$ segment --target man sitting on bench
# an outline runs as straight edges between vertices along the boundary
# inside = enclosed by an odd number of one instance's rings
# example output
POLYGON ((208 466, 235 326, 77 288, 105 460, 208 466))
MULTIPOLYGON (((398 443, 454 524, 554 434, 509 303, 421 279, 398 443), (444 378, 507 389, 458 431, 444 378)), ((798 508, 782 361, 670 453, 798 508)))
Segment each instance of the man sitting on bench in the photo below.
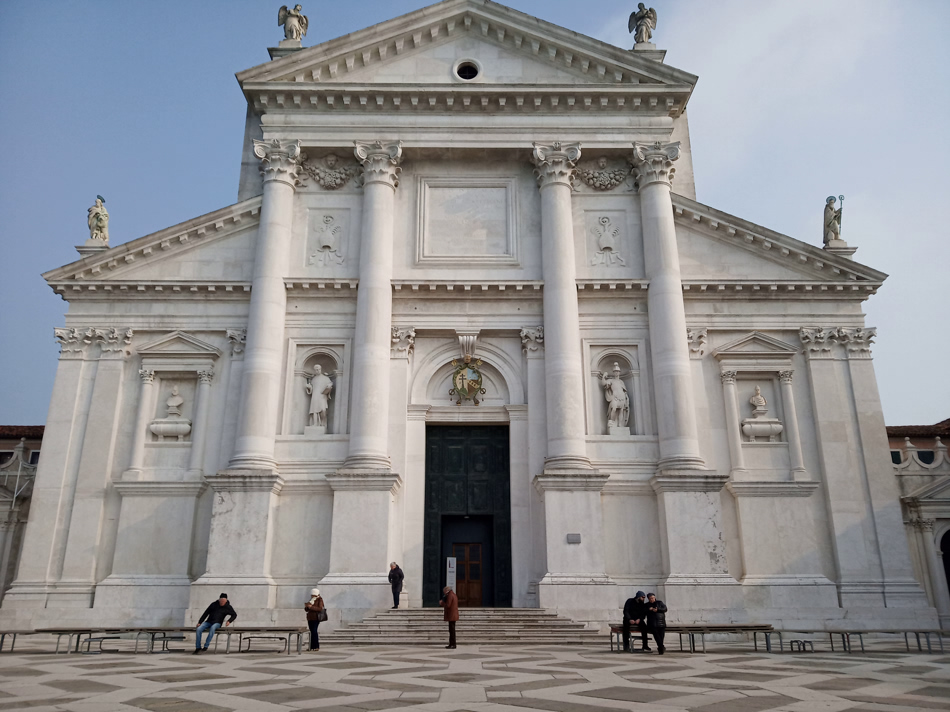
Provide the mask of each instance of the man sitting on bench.
POLYGON ((216 631, 221 627, 222 623, 227 627, 236 619, 237 614, 230 604, 226 593, 221 593, 219 599, 210 604, 200 618, 196 631, 196 647, 193 655, 207 650, 216 631), (202 648, 202 634, 206 631, 210 631, 202 648), (224 620, 226 616, 230 618, 225 622, 224 620))
POLYGON ((642 650, 649 652, 647 633, 647 606, 645 602, 645 594, 641 591, 637 591, 635 597, 627 600, 625 603, 623 611, 623 650, 628 653, 630 649, 630 637, 631 623, 641 632, 642 650))

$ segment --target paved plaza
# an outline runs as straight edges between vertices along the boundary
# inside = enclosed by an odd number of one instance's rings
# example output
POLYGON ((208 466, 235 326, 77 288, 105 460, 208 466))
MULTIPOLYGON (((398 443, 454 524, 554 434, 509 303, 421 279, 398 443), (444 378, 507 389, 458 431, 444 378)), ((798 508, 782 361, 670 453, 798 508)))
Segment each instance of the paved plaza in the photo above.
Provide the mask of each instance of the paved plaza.
POLYGON ((592 647, 512 646, 463 646, 453 651, 432 647, 359 647, 288 656, 269 653, 192 655, 186 652, 147 655, 124 652, 95 655, 53 655, 49 643, 33 637, 18 644, 16 654, 0 654, 0 710, 68 710, 78 712, 196 712, 314 710, 325 712, 384 710, 524 712, 529 709, 562 712, 604 712, 608 710, 730 712, 794 711, 799 712, 901 712, 950 709, 950 655, 905 654, 893 643, 873 643, 866 654, 831 653, 822 645, 816 653, 771 655, 751 652, 749 644, 717 644, 710 654, 620 655, 592 647))

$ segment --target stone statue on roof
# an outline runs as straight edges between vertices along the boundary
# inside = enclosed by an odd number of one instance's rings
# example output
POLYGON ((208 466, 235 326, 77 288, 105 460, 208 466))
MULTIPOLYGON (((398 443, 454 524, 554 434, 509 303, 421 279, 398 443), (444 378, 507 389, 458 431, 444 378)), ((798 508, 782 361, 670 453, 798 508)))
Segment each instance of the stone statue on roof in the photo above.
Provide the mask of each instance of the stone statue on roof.
POLYGON ((302 14, 302 5, 296 4, 292 10, 288 10, 286 4, 279 9, 278 18, 278 25, 284 27, 285 37, 286 40, 299 40, 307 34, 308 24, 308 18, 302 14))
POLYGON ((835 207, 836 199, 834 196, 829 196, 826 200, 824 211, 824 244, 827 245, 835 241, 840 241, 841 220, 843 205, 843 195, 840 209, 835 207))
POLYGON ((652 31, 656 29, 657 17, 655 9, 651 8, 647 9, 644 3, 639 3, 637 11, 631 13, 628 23, 628 31, 635 34, 635 44, 649 43, 652 37, 652 31))
POLYGON ((108 229, 109 216, 108 212, 104 206, 104 198, 98 194, 94 205, 88 209, 87 223, 90 233, 90 240, 95 240, 107 245, 109 236, 108 229))

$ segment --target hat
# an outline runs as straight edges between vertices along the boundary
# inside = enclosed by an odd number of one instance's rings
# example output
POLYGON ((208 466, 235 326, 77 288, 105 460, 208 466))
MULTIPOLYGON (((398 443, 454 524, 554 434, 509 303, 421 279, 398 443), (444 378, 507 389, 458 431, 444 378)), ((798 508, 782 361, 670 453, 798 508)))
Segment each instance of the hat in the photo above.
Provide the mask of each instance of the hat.
POLYGON ((645 597, 645 595, 643 591, 637 591, 635 595, 635 598, 645 597))
POLYGON ((229 596, 225 593, 221 593, 219 596, 219 598, 222 598, 227 599, 228 597, 229 596))
POLYGON ((320 594, 319 590, 318 588, 314 588, 312 589, 311 590, 311 596, 319 596, 320 594))

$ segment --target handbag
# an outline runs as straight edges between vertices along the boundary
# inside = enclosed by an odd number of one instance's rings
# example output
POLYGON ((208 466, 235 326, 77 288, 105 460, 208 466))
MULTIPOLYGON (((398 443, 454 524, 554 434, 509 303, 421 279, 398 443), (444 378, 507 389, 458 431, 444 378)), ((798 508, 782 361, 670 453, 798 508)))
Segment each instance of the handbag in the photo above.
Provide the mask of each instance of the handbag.
POLYGON ((326 608, 325 608, 317 612, 317 622, 324 622, 328 620, 328 616, 326 608))

